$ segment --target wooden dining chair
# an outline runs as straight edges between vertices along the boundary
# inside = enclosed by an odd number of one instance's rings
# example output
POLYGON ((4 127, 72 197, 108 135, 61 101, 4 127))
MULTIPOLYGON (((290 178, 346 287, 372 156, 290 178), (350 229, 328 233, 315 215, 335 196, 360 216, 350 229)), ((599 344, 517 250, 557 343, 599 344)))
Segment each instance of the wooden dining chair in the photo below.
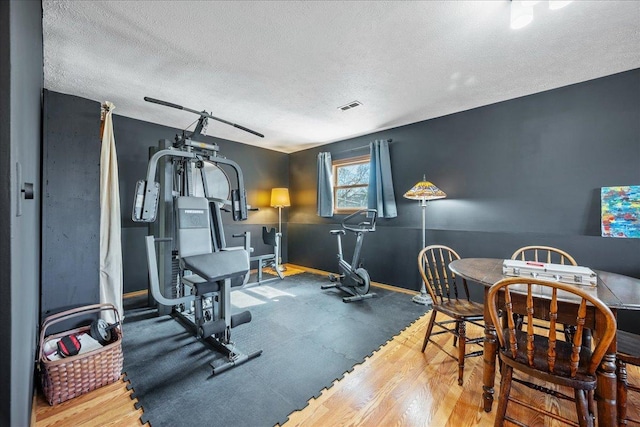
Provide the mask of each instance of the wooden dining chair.
POLYGON ((517 260, 541 262, 577 266, 577 263, 573 257, 563 250, 548 246, 526 246, 520 248, 513 253, 510 259, 517 260))
POLYGON ((609 308, 595 296, 575 286, 551 281, 520 277, 502 279, 489 289, 486 304, 494 325, 500 325, 499 309, 504 310, 509 325, 496 328, 499 342, 499 356, 502 364, 500 392, 496 414, 495 427, 502 426, 505 419, 521 426, 525 424, 506 415, 508 402, 512 402, 568 424, 576 426, 594 426, 594 393, 597 383, 596 370, 615 336, 616 328, 615 317, 609 308), (533 389, 575 402, 578 422, 572 421, 553 413, 537 409, 533 404, 510 396, 512 380, 533 389), (596 310, 595 317, 603 325, 598 327, 598 340, 594 348, 582 346, 582 335, 584 331, 588 304, 596 310), (571 342, 557 340, 555 324, 560 320, 575 319, 576 331, 571 342), (527 324, 525 330, 518 330, 513 319, 514 311, 527 317, 527 324), (555 384, 575 389, 573 397, 547 387, 546 384, 555 384), (533 328, 533 318, 551 322, 549 329, 533 328), (538 384, 514 377, 514 370, 544 383, 538 384))
POLYGON ((468 322, 484 328, 483 319, 484 305, 470 300, 466 279, 456 277, 448 268, 449 263, 460 258, 454 250, 446 246, 440 245, 426 246, 419 254, 418 259, 419 272, 433 301, 433 308, 423 343, 422 352, 424 352, 429 341, 430 341, 452 358, 458 361, 458 384, 463 385, 464 362, 465 358, 482 355, 482 350, 466 353, 466 344, 473 344, 481 346, 483 341, 483 336, 469 339, 466 335, 466 323, 468 322), (453 346, 458 346, 458 354, 454 355, 450 353, 431 337, 448 332, 454 336, 453 346), (436 321, 437 312, 446 315, 450 320, 436 321), (437 331, 433 333, 433 326, 440 327, 437 331))
POLYGON ((640 426, 640 420, 632 419, 628 417, 627 412, 628 390, 640 393, 640 385, 629 384, 627 374, 626 365, 629 364, 636 366, 640 366, 640 336, 628 332, 617 330, 617 352, 616 357, 617 371, 617 400, 618 426, 626 426, 630 422, 640 426))
MULTIPOLYGON (((578 265, 574 258, 564 250, 553 247, 547 246, 532 245, 519 248, 512 254, 511 259, 514 260, 529 261, 577 266, 578 265)), ((566 340, 571 341, 574 332, 573 328, 567 325, 563 325, 562 328, 566 340)), ((522 327, 523 317, 519 315, 516 315, 516 326, 520 329, 522 327)), ((588 333, 585 337, 586 340, 590 339, 590 335, 588 333)))

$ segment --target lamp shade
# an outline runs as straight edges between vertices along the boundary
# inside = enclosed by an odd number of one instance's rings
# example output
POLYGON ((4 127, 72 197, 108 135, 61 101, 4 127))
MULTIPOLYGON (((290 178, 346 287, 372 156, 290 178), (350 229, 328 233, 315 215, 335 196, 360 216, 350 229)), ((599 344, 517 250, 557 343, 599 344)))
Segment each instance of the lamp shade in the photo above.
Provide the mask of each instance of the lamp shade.
POLYGON ((409 190, 404 194, 404 198, 415 200, 430 200, 446 198, 446 193, 445 193, 432 183, 423 178, 423 180, 417 183, 409 190))
POLYGON ((288 188, 273 188, 271 192, 271 200, 270 207, 290 207, 290 201, 288 188))

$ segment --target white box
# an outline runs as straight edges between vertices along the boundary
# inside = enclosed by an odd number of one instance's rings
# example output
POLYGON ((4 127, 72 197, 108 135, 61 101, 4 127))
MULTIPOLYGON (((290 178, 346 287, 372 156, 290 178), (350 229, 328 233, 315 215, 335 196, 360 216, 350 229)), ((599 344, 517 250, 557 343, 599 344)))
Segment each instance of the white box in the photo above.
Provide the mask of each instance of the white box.
POLYGON ((556 281, 569 284, 595 287, 597 284, 597 276, 595 272, 587 267, 529 261, 513 260, 504 260, 503 265, 502 273, 507 276, 524 277, 530 277, 539 279, 556 281))

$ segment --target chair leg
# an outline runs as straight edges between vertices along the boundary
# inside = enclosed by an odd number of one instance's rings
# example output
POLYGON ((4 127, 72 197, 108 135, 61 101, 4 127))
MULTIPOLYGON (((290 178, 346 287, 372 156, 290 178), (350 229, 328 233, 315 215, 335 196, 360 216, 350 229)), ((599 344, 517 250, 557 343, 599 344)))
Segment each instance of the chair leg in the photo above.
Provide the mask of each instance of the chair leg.
POLYGON ((588 409, 590 414, 592 414, 592 418, 595 417, 596 412, 597 410, 597 406, 595 400, 595 391, 590 389, 587 393, 588 405, 588 409))
MULTIPOLYGON (((454 335, 453 340, 453 346, 455 347, 457 344, 458 335, 454 335)), ((458 331, 460 323, 460 321, 456 321, 455 323, 455 327, 456 331, 458 331)))
MULTIPOLYGON (((513 316, 514 323, 516 331, 517 330, 522 330, 523 322, 524 320, 524 316, 516 313, 514 313, 513 316)), ((501 317, 503 321, 503 328, 507 328, 508 326, 508 320, 505 316, 501 316, 501 317)))
POLYGON ((500 394, 498 398, 498 405, 496 410, 496 414, 495 418, 494 427, 502 427, 504 423, 509 396, 511 388, 513 369, 512 367, 503 363, 502 368, 501 375, 500 394))
POLYGON ((585 348, 591 349, 592 347, 592 333, 590 329, 586 329, 584 330, 583 331, 582 342, 582 346, 585 348))
POLYGON ((564 329, 565 341, 570 343, 573 342, 573 336, 575 335, 576 331, 576 327, 573 325, 564 325, 564 329))
POLYGON ((587 391, 583 390, 575 389, 575 397, 576 409, 578 417, 578 422, 581 427, 594 427, 594 421, 592 413, 591 414, 588 407, 587 396, 587 391))
POLYGON ((459 340, 458 351, 458 383, 461 387, 463 384, 463 378, 465 357, 466 337, 466 323, 463 321, 458 321, 459 326, 458 329, 459 340))
POLYGON ((437 312, 434 310, 432 310, 431 316, 429 321, 424 340, 422 348, 422 352, 424 352, 426 347, 429 340, 429 338, 433 328, 437 312))
POLYGON ((625 426, 628 424, 627 419, 627 401, 628 387, 627 378, 626 363, 618 359, 616 362, 617 366, 616 372, 617 378, 617 406, 618 426, 625 426))

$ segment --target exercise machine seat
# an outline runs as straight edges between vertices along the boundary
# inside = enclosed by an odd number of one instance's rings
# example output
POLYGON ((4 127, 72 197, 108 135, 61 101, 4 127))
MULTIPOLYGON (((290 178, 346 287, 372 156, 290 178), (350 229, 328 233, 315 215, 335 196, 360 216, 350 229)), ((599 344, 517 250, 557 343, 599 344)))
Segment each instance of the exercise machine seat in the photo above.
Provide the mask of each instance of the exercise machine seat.
MULTIPOLYGON (((177 246, 184 269, 189 270, 196 275, 187 276, 183 279, 194 287, 198 296, 219 291, 220 287, 219 281, 243 276, 247 274, 250 268, 248 252, 244 250, 214 251, 212 240, 209 201, 202 197, 182 196, 175 199, 175 204, 178 228, 177 233, 177 246)), ((242 285, 242 281, 232 281, 232 285, 242 285)))
POLYGON ((217 281, 246 274, 249 270, 249 260, 248 253, 243 250, 234 250, 232 251, 223 251, 206 254, 194 255, 188 257, 182 258, 186 268, 204 279, 208 281, 217 281))

